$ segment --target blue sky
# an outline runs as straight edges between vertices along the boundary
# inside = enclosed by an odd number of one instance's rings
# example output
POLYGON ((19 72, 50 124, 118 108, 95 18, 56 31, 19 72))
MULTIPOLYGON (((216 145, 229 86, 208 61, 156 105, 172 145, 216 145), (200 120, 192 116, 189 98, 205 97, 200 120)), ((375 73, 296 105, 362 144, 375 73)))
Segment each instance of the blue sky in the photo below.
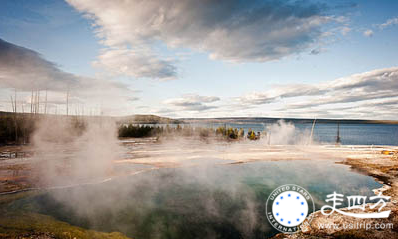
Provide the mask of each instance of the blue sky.
MULTIPOLYGON (((350 118, 396 119, 397 113, 396 103, 398 96, 393 91, 397 87, 398 17, 398 1, 314 1, 310 2, 254 1, 249 4, 244 1, 224 1, 199 4, 189 1, 184 4, 179 1, 154 1, 144 4, 138 2, 77 0, 61 1, 51 0, 29 1, 2 0, 0 11, 0 38, 15 47, 19 46, 39 53, 39 59, 54 63, 57 70, 75 76, 80 85, 74 93, 75 107, 95 108, 102 107, 106 114, 119 115, 152 113, 165 116, 178 117, 267 116, 271 117, 350 118), (104 89, 88 89, 91 81, 99 80, 104 89), (337 86, 342 82, 349 85, 343 89, 337 86), (387 80, 382 77, 386 71, 390 76, 387 80), (86 86, 84 92, 80 92, 81 84, 86 86), (336 101, 331 98, 344 99, 336 101)), ((10 79, 0 78, 2 97, 1 110, 11 110, 8 101, 10 92, 17 87, 22 104, 29 104, 30 91, 22 87, 13 86, 10 79)), ((62 90, 49 88, 53 109, 63 110, 62 90)), ((21 76, 21 84, 41 84, 28 82, 21 76)), ((46 84, 51 84, 49 78, 39 90, 47 89, 46 84)))

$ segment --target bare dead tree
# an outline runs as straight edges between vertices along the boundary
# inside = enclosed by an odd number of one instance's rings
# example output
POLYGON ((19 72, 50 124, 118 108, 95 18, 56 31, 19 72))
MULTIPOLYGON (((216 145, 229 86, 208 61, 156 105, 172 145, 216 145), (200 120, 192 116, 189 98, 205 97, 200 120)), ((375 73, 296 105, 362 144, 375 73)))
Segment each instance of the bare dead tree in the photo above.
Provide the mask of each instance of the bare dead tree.
POLYGON ((15 113, 17 113, 17 91, 15 87, 14 92, 14 101, 15 113))
POLYGON ((12 112, 16 111, 14 109, 14 102, 13 97, 11 94, 10 96, 12 109, 12 112))
POLYGON ((45 94, 46 92, 45 97, 45 103, 44 114, 47 114, 47 102, 48 98, 47 97, 48 91, 46 88, 45 94))
POLYGON ((17 93, 16 95, 16 90, 15 88, 14 95, 14 100, 11 94, 11 97, 10 95, 12 108, 13 113, 13 117, 15 129, 15 143, 19 142, 18 141, 18 132, 17 115, 17 108, 16 103, 17 103, 16 99, 17 93))
POLYGON ((22 134, 23 144, 26 144, 27 140, 25 139, 27 138, 26 135, 27 121, 24 112, 24 106, 25 102, 23 102, 21 103, 22 111, 22 116, 21 114, 22 120, 22 126, 21 124, 22 130, 22 134))
POLYGON ((38 95, 37 106, 37 110, 39 114, 40 112, 40 90, 38 90, 38 95))
POLYGON ((37 91, 34 91, 33 106, 33 113, 36 114, 36 99, 37 99, 36 95, 37 91))
POLYGON ((37 103, 36 105, 37 99, 37 90, 34 91, 33 106, 33 113, 36 114, 37 112, 37 103))
POLYGON ((31 105, 31 110, 30 112, 32 115, 33 111, 33 90, 32 88, 31 97, 31 103, 30 101, 31 105))
POLYGON ((69 109, 69 86, 67 90, 66 101, 66 114, 68 117, 69 109))

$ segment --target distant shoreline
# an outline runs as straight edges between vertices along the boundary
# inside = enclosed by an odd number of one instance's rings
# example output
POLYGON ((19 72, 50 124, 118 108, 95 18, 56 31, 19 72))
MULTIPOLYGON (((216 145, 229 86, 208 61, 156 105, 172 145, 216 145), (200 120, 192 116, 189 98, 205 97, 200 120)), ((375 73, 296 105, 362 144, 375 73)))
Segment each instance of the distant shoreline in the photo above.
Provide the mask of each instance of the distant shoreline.
MULTIPOLYGON (((84 118, 108 118, 115 119, 119 122, 127 123, 158 124, 173 124, 196 123, 247 123, 275 123, 281 120, 286 122, 297 123, 313 123, 315 119, 311 118, 286 118, 264 117, 226 117, 204 118, 173 118, 163 117, 151 114, 140 114, 124 116, 88 115, 69 115, 69 116, 61 114, 57 115, 51 114, 47 114, 48 116, 67 117, 71 117, 78 116, 84 118)), ((344 124, 377 124, 398 125, 398 120, 372 120, 350 119, 316 119, 317 124, 337 123, 344 124)), ((0 116, 10 116, 14 114, 13 112, 0 111, 0 116)), ((17 115, 33 115, 30 113, 22 113, 18 112, 17 115)), ((46 114, 36 114, 40 116, 44 116, 46 114)))
MULTIPOLYGON (((280 120, 287 122, 296 123, 313 123, 315 119, 301 118, 281 118, 259 117, 220 117, 218 118, 177 118, 177 119, 185 122, 194 123, 222 123, 226 122, 231 123, 274 123, 280 120)), ((371 120, 349 119, 316 119, 316 123, 319 124, 333 123, 338 124, 336 123, 345 124, 382 124, 397 125, 398 121, 390 120, 371 120)))

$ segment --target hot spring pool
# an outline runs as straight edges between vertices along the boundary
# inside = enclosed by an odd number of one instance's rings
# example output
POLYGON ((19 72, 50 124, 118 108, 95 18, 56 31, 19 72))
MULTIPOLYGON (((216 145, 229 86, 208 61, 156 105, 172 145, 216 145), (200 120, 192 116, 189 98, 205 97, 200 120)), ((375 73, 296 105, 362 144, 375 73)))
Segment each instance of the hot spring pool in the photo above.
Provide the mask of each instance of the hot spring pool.
POLYGON ((37 195, 16 200, 4 206, 12 210, 24 210, 52 216, 58 220, 89 229, 108 232, 119 231, 132 238, 185 238, 263 238, 275 235, 277 231, 272 228, 265 215, 265 203, 270 193, 279 186, 285 184, 297 184, 307 189, 311 194, 318 209, 325 204, 326 195, 334 191, 348 195, 357 195, 371 196, 375 194, 370 190, 382 186, 372 178, 352 171, 348 167, 328 160, 296 160, 292 161, 259 162, 242 164, 216 165, 207 165, 179 168, 154 170, 149 172, 128 177, 120 178, 100 184, 47 191, 37 195))

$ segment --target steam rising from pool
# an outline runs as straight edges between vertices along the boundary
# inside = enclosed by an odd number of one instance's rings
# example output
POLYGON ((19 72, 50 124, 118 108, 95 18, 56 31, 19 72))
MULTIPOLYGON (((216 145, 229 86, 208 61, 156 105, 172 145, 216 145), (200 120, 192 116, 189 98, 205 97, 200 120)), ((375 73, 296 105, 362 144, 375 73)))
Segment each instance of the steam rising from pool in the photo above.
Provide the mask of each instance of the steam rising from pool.
POLYGON ((123 151, 122 147, 118 141, 116 131, 116 123, 108 118, 96 119, 89 121, 84 121, 72 118, 43 118, 38 125, 32 140, 35 148, 35 160, 40 162, 41 180, 43 184, 54 185, 62 185, 71 183, 75 183, 82 180, 89 180, 103 177, 114 174, 113 169, 112 162, 118 159, 123 151), (82 124, 82 126, 77 126, 74 124, 82 124))
POLYGON ((369 177, 349 172, 346 166, 333 164, 333 160, 343 159, 346 155, 346 151, 319 145, 309 140, 310 132, 298 132, 292 124, 281 122, 267 127, 268 134, 258 141, 247 140, 231 142, 196 137, 186 138, 137 139, 117 140, 116 125, 112 120, 98 119, 87 122, 86 129, 81 135, 70 127, 71 122, 63 119, 45 119, 39 124, 33 139, 36 151, 35 158, 41 171, 41 182, 44 187, 73 185, 74 186, 50 191, 31 200, 36 211, 45 213, 72 224, 103 231, 120 231, 134 238, 264 238, 275 233, 266 220, 264 210, 265 201, 271 191, 282 184, 293 183, 298 184, 306 188, 312 193, 317 205, 321 204, 325 194, 339 189, 341 193, 352 193, 353 188, 364 195, 372 193, 370 189, 380 186, 369 177))
POLYGON ((276 123, 268 125, 266 127, 268 144, 275 145, 301 145, 316 144, 311 137, 309 131, 302 131, 304 132, 299 131, 295 128, 294 124, 281 120, 276 123))

